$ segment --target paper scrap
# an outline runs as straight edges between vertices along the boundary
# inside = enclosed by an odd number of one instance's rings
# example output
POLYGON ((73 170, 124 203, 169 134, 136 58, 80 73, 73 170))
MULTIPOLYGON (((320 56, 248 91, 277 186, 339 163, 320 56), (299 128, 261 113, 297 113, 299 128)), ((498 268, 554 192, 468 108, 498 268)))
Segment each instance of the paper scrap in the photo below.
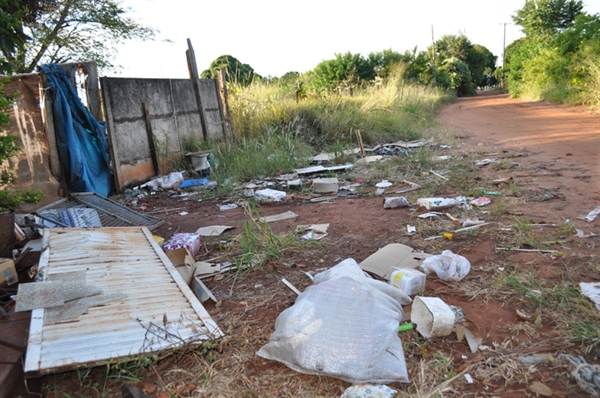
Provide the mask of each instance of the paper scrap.
POLYGON ((437 216, 442 215, 442 213, 436 212, 428 212, 417 216, 419 218, 432 218, 437 216))
POLYGON ((200 227, 196 232, 198 235, 203 236, 218 236, 228 229, 232 229, 235 227, 229 226, 219 225, 216 225, 212 226, 200 227))
POLYGON ((296 227, 296 231, 298 232, 302 232, 310 230, 313 230, 319 232, 325 233, 329 227, 331 225, 328 223, 326 224, 320 224, 304 225, 300 225, 296 227))
POLYGON ((329 234, 325 232, 314 231, 316 230, 311 230, 306 234, 300 237, 303 239, 308 240, 319 240, 327 236, 329 234))
POLYGON ((595 210, 590 211, 587 215, 583 215, 576 218, 581 219, 590 222, 594 221, 600 213, 600 206, 599 206, 594 209, 595 210))
POLYGON ((238 205, 234 204, 227 204, 219 206, 219 209, 222 211, 230 210, 238 208, 238 205))
POLYGON ((291 211, 287 211, 287 212, 275 215, 257 218, 256 221, 261 222, 267 222, 265 223, 275 222, 297 217, 299 216, 291 211))

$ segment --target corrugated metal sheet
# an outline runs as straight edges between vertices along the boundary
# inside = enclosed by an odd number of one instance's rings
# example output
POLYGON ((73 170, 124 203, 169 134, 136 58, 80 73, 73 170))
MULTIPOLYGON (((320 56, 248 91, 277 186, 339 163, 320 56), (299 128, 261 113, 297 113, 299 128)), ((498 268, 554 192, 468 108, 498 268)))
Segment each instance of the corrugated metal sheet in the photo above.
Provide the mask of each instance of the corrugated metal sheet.
POLYGON ((40 217, 45 210, 54 210, 64 208, 92 208, 97 211, 103 227, 147 226, 151 231, 166 222, 159 218, 137 212, 116 202, 92 192, 89 193, 71 193, 68 198, 62 199, 44 207, 37 209, 35 213, 40 217))
POLYGON ((31 323, 25 365, 26 375, 30 377, 82 367, 94 366, 125 358, 134 358, 141 355, 181 345, 187 342, 221 337, 222 333, 153 238, 147 227, 95 228, 94 229, 62 228, 46 229, 44 233, 44 248, 40 262, 40 280, 48 275, 72 271, 87 270, 87 283, 98 286, 106 292, 124 292, 128 298, 112 302, 104 306, 92 308, 75 322, 43 325, 44 309, 32 310, 31 323))

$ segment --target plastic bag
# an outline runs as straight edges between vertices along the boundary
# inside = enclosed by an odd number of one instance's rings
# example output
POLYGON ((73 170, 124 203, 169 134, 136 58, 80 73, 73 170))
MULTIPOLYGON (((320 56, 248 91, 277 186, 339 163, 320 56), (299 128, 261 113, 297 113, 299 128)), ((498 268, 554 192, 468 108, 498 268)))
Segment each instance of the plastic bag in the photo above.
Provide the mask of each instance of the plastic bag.
POLYGON ((257 352, 260 357, 281 362, 292 369, 301 373, 334 376, 353 383, 374 383, 409 382, 401 340, 396 332, 403 315, 401 303, 411 302, 410 298, 385 283, 368 278, 353 259, 348 259, 329 270, 314 276, 314 284, 299 295, 295 304, 281 313, 276 321, 275 331, 271 336, 270 341, 257 352))
POLYGON ((445 250, 439 255, 432 256, 425 259, 421 265, 420 268, 428 275, 435 272, 440 279, 447 281, 460 281, 470 272, 470 262, 465 257, 455 254, 448 250, 445 250))

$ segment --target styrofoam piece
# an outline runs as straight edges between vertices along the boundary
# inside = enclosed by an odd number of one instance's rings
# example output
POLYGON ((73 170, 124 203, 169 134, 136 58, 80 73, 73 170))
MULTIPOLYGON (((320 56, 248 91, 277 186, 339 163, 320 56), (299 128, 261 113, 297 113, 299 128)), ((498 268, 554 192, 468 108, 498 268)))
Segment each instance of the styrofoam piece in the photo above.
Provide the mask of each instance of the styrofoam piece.
POLYGON ((313 192, 318 193, 338 192, 339 187, 339 183, 337 178, 318 178, 313 180, 313 192))
POLYGON ((261 190, 255 192, 255 197, 257 201, 262 202, 275 202, 283 200, 287 197, 285 192, 268 188, 261 190))
POLYGON ((426 278, 425 274, 415 269, 409 268, 401 268, 393 267, 393 270, 390 276, 389 284, 399 289, 409 296, 413 296, 425 290, 426 278))
POLYGON ((455 315, 451 308, 442 300, 436 297, 424 297, 416 296, 413 302, 411 313, 411 322, 417 323, 417 330, 422 336, 426 338, 447 336, 451 334, 454 325, 455 315))

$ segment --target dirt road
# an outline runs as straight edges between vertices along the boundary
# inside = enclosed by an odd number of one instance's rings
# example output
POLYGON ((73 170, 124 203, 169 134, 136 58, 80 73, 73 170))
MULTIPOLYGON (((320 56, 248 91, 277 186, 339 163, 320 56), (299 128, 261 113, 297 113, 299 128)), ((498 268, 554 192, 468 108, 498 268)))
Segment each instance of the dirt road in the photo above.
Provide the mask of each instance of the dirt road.
POLYGON ((502 151, 512 152, 527 158, 514 158, 523 166, 517 173, 527 178, 532 187, 537 187, 542 191, 555 192, 565 195, 564 206, 549 205, 547 215, 559 216, 572 219, 587 209, 600 205, 600 114, 594 114, 581 107, 570 107, 538 102, 524 102, 518 99, 510 99, 508 95, 485 93, 476 97, 464 98, 442 109, 439 116, 441 123, 462 133, 464 147, 471 150, 495 152, 502 151))

